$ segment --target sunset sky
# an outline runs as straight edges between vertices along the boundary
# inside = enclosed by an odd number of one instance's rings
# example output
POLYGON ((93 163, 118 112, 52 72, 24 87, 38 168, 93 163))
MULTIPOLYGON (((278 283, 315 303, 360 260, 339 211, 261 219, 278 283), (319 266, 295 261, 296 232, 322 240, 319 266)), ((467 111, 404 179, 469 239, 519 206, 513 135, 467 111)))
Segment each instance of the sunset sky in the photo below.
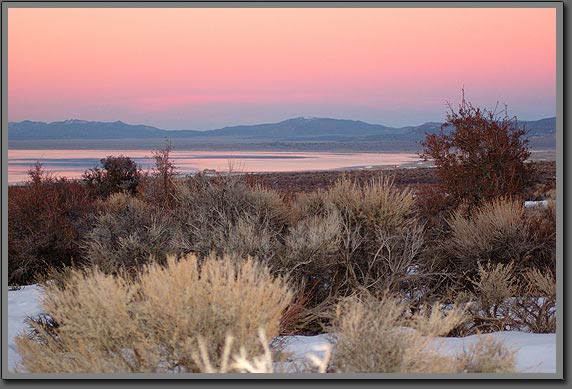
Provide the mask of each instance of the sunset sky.
POLYGON ((10 121, 32 120, 57 121, 72 118, 154 125, 166 129, 211 129, 229 125, 274 122, 297 116, 346 118, 395 126, 415 125, 444 119, 447 101, 458 103, 463 85, 469 101, 492 108, 497 101, 508 104, 509 112, 525 120, 554 116, 556 108, 556 9, 395 9, 381 8, 359 9, 197 9, 39 9, 11 8, 8 12, 8 105, 10 121))

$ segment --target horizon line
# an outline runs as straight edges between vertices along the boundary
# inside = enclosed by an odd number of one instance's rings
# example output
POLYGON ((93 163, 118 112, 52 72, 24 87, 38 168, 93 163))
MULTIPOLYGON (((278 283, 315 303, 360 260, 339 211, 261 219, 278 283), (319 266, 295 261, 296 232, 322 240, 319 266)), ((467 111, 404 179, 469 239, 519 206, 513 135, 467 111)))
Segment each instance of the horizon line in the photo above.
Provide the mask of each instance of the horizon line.
MULTIPOLYGON (((62 120, 50 121, 51 122, 46 121, 26 119, 18 121, 9 121, 7 125, 28 122, 48 124, 71 122, 75 121, 89 123, 121 123, 132 126, 141 126, 152 127, 159 130, 166 131, 188 131, 203 132, 214 131, 229 128, 245 126, 268 125, 272 125, 282 123, 291 120, 299 119, 310 120, 320 119, 344 121, 360 122, 371 125, 376 125, 396 129, 402 129, 410 127, 417 127, 429 124, 443 124, 447 121, 428 121, 413 125, 413 124, 402 126, 394 126, 377 123, 373 123, 356 119, 325 117, 303 116, 297 116, 274 122, 270 122, 243 124, 237 124, 233 125, 201 130, 193 129, 168 129, 159 127, 152 125, 140 123, 129 123, 122 120, 103 121, 99 120, 87 120, 75 118, 71 118, 62 120)), ((531 122, 549 119, 556 119, 556 115, 534 119, 522 120, 515 116, 512 116, 517 119, 517 122, 531 122)))

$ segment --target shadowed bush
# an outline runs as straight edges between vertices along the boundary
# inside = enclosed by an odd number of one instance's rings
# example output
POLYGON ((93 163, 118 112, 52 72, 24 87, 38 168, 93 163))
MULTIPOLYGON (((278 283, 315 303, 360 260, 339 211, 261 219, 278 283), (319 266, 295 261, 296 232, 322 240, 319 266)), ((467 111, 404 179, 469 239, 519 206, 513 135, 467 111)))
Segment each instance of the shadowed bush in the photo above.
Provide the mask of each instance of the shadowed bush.
MULTIPOLYGON (((261 327, 271 339, 277 335, 282 313, 292 299, 292 292, 283 278, 274 278, 265 266, 251 260, 238 261, 234 258, 207 259, 200 266, 195 256, 189 256, 179 261, 171 257, 165 267, 151 263, 137 278, 107 275, 96 269, 85 273, 74 271, 64 288, 48 283, 42 309, 57 323, 57 327, 51 329, 32 321, 35 334, 20 336, 16 340, 24 368, 31 373, 59 372, 64 373, 169 372, 200 372, 193 356, 199 354, 199 338, 206 354, 221 359, 227 335, 231 335, 249 354, 261 351, 257 331, 261 327)), ((237 346, 228 350, 234 354, 239 351, 237 346)))
POLYGON ((97 215, 94 227, 87 235, 84 244, 87 264, 98 266, 104 272, 113 273, 123 269, 134 269, 142 266, 150 261, 164 263, 174 231, 172 225, 162 212, 146 202, 122 193, 118 193, 110 196, 102 206, 102 211, 97 215))
POLYGON ((137 192, 140 197, 153 204, 159 205, 166 209, 172 209, 175 205, 175 196, 177 168, 172 160, 171 154, 173 147, 171 143, 167 142, 163 148, 154 150, 152 153, 154 161, 154 166, 151 171, 146 172, 141 175, 140 183, 137 188, 137 192))
POLYGON ((285 254, 282 265, 310 284, 319 283, 317 291, 322 301, 327 296, 345 296, 362 289, 381 290, 388 289, 396 291, 403 287, 411 267, 415 265, 417 256, 423 242, 422 229, 416 222, 412 214, 413 199, 409 191, 403 191, 396 188, 390 179, 384 178, 373 180, 361 186, 347 178, 343 178, 327 191, 321 191, 301 196, 293 205, 294 215, 298 215, 298 221, 291 227, 285 242, 285 254))
POLYGON ((464 334, 517 330, 538 333, 554 333, 556 329, 556 281, 550 270, 541 271, 535 268, 526 269, 519 278, 514 272, 514 267, 512 263, 507 265, 499 264, 493 265, 489 263, 485 266, 479 266, 478 276, 470 280, 474 287, 472 292, 468 294, 468 311, 473 316, 465 323, 464 334))
POLYGON ((193 252, 201 256, 208 256, 212 251, 220 255, 225 253, 256 256, 262 260, 270 261, 279 251, 283 241, 283 235, 289 223, 289 211, 282 198, 277 192, 265 189, 259 186, 251 187, 246 184, 243 178, 229 174, 210 177, 201 174, 191 177, 188 182, 178 186, 175 199, 179 205, 174 216, 179 228, 177 237, 172 245, 175 251, 193 252))
POLYGON ((106 198, 115 193, 124 193, 135 194, 141 179, 141 172, 137 165, 131 158, 121 155, 117 156, 109 156, 100 160, 101 167, 97 166, 84 172, 82 178, 90 192, 94 196, 102 198, 106 198))
POLYGON ((528 330, 535 333, 556 333, 556 296, 557 290, 555 277, 549 269, 541 270, 535 268, 526 270, 524 277, 524 285, 521 290, 520 296, 515 303, 512 315, 523 330, 528 330))

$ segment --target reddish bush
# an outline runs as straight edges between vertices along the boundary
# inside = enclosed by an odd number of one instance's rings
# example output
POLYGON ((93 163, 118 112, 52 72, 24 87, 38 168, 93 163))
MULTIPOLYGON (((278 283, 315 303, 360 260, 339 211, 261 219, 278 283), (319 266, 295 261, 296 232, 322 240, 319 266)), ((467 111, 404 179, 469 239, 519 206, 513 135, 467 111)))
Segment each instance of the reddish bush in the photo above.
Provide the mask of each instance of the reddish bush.
POLYGON ((428 185, 423 187, 415 193, 415 200, 414 207, 416 215, 421 223, 425 225, 427 231, 433 231, 433 229, 445 229, 447 225, 446 221, 450 214, 454 209, 451 198, 446 194, 441 186, 437 185, 428 185))
POLYGON ((29 172, 30 180, 22 186, 10 186, 8 192, 8 248, 9 284, 24 284, 34 282, 37 273, 42 273, 50 268, 60 268, 80 258, 80 241, 89 228, 89 217, 94 207, 94 203, 90 198, 84 185, 61 178, 56 179, 42 170, 41 164, 37 163, 29 172))
POLYGON ((426 160, 433 160, 436 166, 436 171, 441 184, 457 203, 468 202, 469 209, 500 196, 514 196, 522 192, 530 180, 531 176, 530 168, 525 162, 530 154, 527 139, 523 138, 526 133, 525 129, 519 127, 516 117, 508 117, 505 110, 504 115, 472 106, 464 97, 457 112, 451 108, 446 120, 438 134, 428 134, 422 145, 424 149, 420 156, 426 160))

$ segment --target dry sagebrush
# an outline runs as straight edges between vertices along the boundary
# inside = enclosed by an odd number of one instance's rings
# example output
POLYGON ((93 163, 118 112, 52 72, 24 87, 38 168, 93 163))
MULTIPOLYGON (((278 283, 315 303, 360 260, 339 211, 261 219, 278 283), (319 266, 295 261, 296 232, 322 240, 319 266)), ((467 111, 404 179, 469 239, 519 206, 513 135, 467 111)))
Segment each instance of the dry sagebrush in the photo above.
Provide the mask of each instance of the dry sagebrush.
POLYGON ((472 318, 470 325, 466 329, 467 333, 493 332, 508 330, 515 330, 530 331, 536 333, 554 333, 556 329, 556 282, 553 274, 548 270, 543 272, 534 268, 525 270, 522 278, 517 278, 514 272, 514 267, 512 263, 507 265, 499 264, 493 265, 489 263, 485 266, 479 266, 478 276, 470 280, 475 287, 468 297, 473 302, 468 305, 472 318))
POLYGON ((556 225, 553 213, 550 209, 527 210, 520 201, 503 198, 499 198, 483 205, 468 216, 459 210, 449 219, 450 234, 440 244, 444 270, 453 273, 458 277, 473 276, 478 272, 479 266, 489 262, 507 264, 514 261, 514 271, 521 274, 525 269, 533 267, 555 269, 555 231, 556 225))
POLYGON ((174 221, 179 227, 177 236, 173 243, 173 251, 194 252, 201 256, 206 256, 213 252, 218 254, 247 255, 269 260, 275 257, 280 249, 283 234, 287 228, 289 217, 289 211, 282 198, 278 193, 258 186, 252 187, 248 186, 243 178, 230 173, 213 177, 198 175, 191 177, 188 182, 178 185, 175 195, 178 206, 174 215, 174 221))
POLYGON ((483 336, 476 342, 472 344, 456 357, 457 371, 463 373, 510 373, 515 371, 516 359, 516 351, 507 347, 504 343, 489 336, 483 336))
POLYGON ((165 268, 153 263, 137 278, 107 275, 97 269, 85 273, 74 271, 64 288, 54 285, 47 285, 43 309, 58 325, 53 329, 32 321, 34 332, 29 336, 23 335, 16 339, 23 366, 28 372, 37 373, 58 372, 62 373, 168 372, 200 372, 195 357, 199 351, 198 339, 202 339, 202 346, 209 355, 219 356, 223 351, 226 336, 230 335, 249 353, 258 352, 260 348, 257 335, 260 327, 272 338, 278 334, 282 313, 292 299, 292 292, 284 279, 273 277, 267 268, 252 260, 240 261, 227 257, 223 259, 208 258, 200 266, 196 257, 190 256, 178 261, 170 257, 165 268))
POLYGON ((454 372, 450 360, 439 355, 429 348, 432 337, 446 334, 463 320, 463 313, 458 309, 446 312, 434 306, 435 312, 428 315, 419 314, 412 317, 406 317, 407 307, 394 298, 386 297, 380 300, 372 297, 357 298, 353 297, 343 301, 338 305, 332 329, 338 337, 333 353, 332 362, 333 371, 340 372, 387 373, 450 373, 454 372))
POLYGON ((395 187, 392 180, 386 177, 373 180, 362 186, 344 176, 329 190, 302 195, 293 205, 293 214, 298 216, 297 222, 290 230, 285 242, 285 266, 305 280, 319 280, 325 295, 348 295, 357 290, 364 289, 400 289, 409 269, 414 265, 423 241, 422 230, 416 223, 412 215, 413 199, 410 192, 401 190, 395 187))
POLYGON ((529 234, 528 227, 524 220, 524 207, 520 202, 513 200, 497 199, 480 208, 471 216, 465 216, 459 211, 455 213, 449 221, 451 236, 447 243, 447 251, 454 263, 453 265, 458 271, 473 274, 478 270, 478 265, 490 261, 494 263, 508 263, 514 260, 519 267, 526 264, 530 250, 529 234))
POLYGON ((141 267, 150 261, 164 263, 169 249, 173 233, 172 226, 164 214, 147 202, 123 193, 117 193, 110 196, 103 205, 103 209, 97 216, 95 224, 84 240, 85 259, 88 264, 98 266, 102 271, 112 273, 124 269, 132 269, 141 267))
POLYGON ((492 342, 486 338, 481 339, 473 346, 456 356, 444 356, 438 353, 439 343, 438 337, 446 334, 465 320, 464 312, 457 308, 446 310, 436 305, 431 307, 428 312, 408 316, 403 313, 407 311, 406 306, 395 299, 386 297, 380 300, 369 297, 359 300, 354 297, 341 302, 338 306, 333 328, 338 338, 333 351, 331 370, 336 372, 357 373, 457 373, 461 372, 478 373, 514 372, 515 366, 514 352, 499 342, 492 342))
MULTIPOLYGON (((231 350, 234 343, 234 339, 231 335, 226 337, 219 363, 212 362, 207 347, 202 339, 199 339, 199 343, 198 351, 194 356, 199 368, 202 373, 227 373, 231 372, 246 373, 267 373, 286 372, 286 367, 283 361, 276 361, 272 354, 276 354, 270 349, 268 339, 263 329, 259 329, 259 338, 262 349, 262 353, 256 356, 250 356, 243 345, 240 347, 239 352, 231 356, 231 350)), ((306 358, 310 359, 300 367, 292 365, 296 372, 311 372, 314 370, 319 373, 326 373, 331 355, 331 347, 324 345, 323 350, 326 354, 321 358, 311 354, 306 358)))

